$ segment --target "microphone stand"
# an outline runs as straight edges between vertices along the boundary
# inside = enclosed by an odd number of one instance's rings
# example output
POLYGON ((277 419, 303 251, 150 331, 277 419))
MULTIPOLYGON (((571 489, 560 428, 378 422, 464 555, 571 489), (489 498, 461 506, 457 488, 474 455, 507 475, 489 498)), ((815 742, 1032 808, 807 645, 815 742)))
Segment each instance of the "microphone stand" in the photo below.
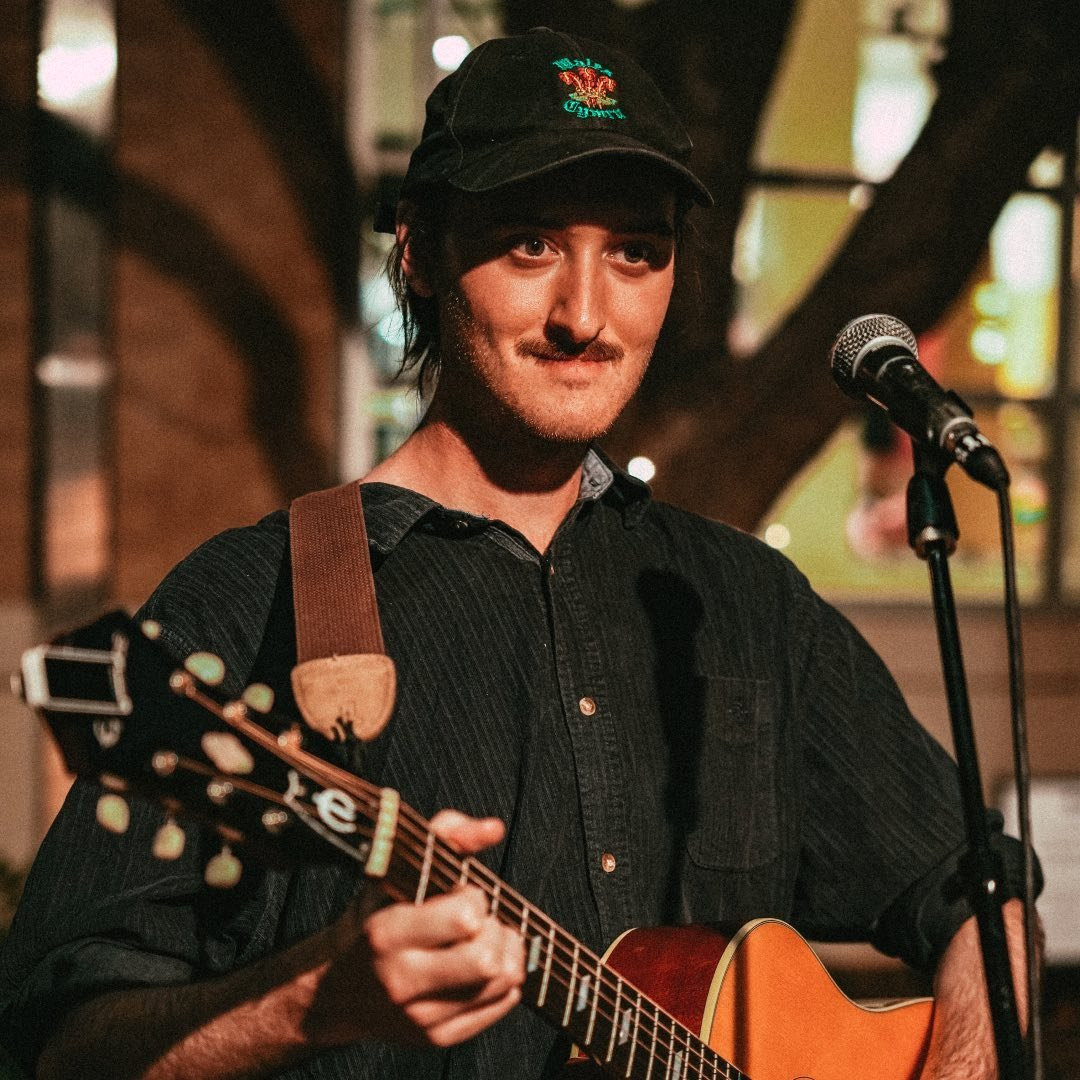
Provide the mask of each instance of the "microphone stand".
POLYGON ((929 565, 935 615, 959 777, 968 848, 960 863, 959 875, 977 920, 1001 1080, 1024 1080, 1028 1075, 1019 1022, 1002 912, 1001 885, 1003 870, 1001 858, 991 847, 957 625, 955 606, 947 558, 955 549, 959 533, 944 475, 952 460, 939 451, 913 439, 915 470, 907 490, 908 540, 917 555, 929 565))

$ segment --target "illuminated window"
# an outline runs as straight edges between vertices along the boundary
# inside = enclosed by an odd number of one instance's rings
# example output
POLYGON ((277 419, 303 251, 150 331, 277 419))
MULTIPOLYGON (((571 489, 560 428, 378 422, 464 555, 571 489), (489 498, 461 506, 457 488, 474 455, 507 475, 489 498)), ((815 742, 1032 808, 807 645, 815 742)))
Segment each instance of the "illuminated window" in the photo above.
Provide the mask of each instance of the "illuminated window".
MULTIPOLYGON (((904 3, 874 0, 843 6, 813 0, 801 5, 754 155, 759 181, 747 202, 737 241, 734 269, 740 295, 732 337, 735 351, 752 352, 801 298, 872 198, 873 185, 890 178, 923 126, 935 98, 930 66, 939 57, 948 27, 948 4, 941 0, 904 3)), ((1080 277, 1075 244, 1071 274, 1061 265, 1067 230, 1074 227, 1075 156, 1047 150, 1030 167, 1027 187, 1006 202, 975 273, 937 326, 919 339, 920 359, 940 383, 961 393, 1010 467, 1021 591, 1027 601, 1080 600, 1080 362, 1063 378, 1080 333, 1058 342, 1063 290, 1080 277)), ((907 547, 904 495, 911 472, 910 443, 879 411, 868 405, 863 415, 845 424, 786 490, 761 525, 763 538, 792 557, 820 590, 837 599, 925 600, 926 568, 907 547)), ((954 469, 948 478, 961 533, 952 574, 958 597, 995 600, 1001 596, 1001 559, 994 497, 954 469)))
MULTIPOLYGON (((393 201, 393 193, 422 130, 425 100, 437 81, 456 69, 476 44, 501 33, 499 0, 477 0, 466 5, 443 0, 355 0, 356 15, 351 28, 349 69, 356 80, 349 88, 348 129, 355 168, 364 188, 377 194, 375 201, 393 201)), ((423 407, 411 382, 397 379, 402 349, 402 326, 384 269, 392 238, 373 231, 370 220, 360 231, 363 239, 356 324, 344 333, 340 394, 341 408, 339 469, 342 476, 362 475, 396 449, 415 427, 423 407)))

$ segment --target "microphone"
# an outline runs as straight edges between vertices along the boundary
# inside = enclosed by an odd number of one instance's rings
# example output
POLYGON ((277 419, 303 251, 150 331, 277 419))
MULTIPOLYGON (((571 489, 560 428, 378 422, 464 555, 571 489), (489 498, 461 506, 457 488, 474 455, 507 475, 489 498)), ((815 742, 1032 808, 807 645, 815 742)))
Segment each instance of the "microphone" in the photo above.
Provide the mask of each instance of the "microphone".
POLYGON ((855 398, 868 398, 885 409, 894 423, 919 443, 940 450, 978 482, 995 489, 1009 485, 1009 476, 1001 457, 975 425, 971 411, 955 392, 944 390, 919 362, 915 336, 907 325, 890 315, 872 314, 853 319, 842 328, 830 352, 830 365, 834 379, 843 392, 855 398))

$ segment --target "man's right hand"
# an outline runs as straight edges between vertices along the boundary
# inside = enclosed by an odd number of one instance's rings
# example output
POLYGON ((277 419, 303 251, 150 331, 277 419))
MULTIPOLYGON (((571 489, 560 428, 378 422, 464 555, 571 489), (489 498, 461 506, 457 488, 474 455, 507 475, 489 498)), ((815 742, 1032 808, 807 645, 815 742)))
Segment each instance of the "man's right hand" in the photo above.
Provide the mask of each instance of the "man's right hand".
MULTIPOLYGON (((340 1045, 366 1036, 393 1042, 422 1042, 445 1047, 471 1038, 501 1018, 520 1000, 524 971, 524 951, 520 936, 489 913, 489 901, 479 889, 468 886, 417 904, 397 903, 375 909, 362 896, 329 931, 333 956, 316 975, 318 982, 302 1030, 318 1045, 340 1045)), ((442 811, 432 820, 433 831, 462 854, 471 854, 501 841, 505 826, 496 819, 473 819, 455 811, 442 811)))

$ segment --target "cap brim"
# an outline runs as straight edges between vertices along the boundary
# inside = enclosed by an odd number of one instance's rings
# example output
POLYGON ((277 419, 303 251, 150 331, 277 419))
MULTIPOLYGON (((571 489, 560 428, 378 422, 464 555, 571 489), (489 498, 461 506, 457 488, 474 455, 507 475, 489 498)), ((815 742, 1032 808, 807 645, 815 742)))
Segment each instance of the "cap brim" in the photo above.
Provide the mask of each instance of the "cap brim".
POLYGON ((468 154, 469 161, 445 176, 443 181, 460 190, 476 193, 490 191, 590 159, 605 156, 619 156, 650 160, 667 169, 673 176, 678 186, 694 201, 704 206, 712 206, 714 201, 710 192, 687 167, 675 159, 641 143, 637 140, 612 131, 593 128, 576 133, 562 132, 556 140, 550 131, 539 132, 532 136, 518 137, 511 144, 493 146, 468 154))
MULTIPOLYGON (((627 157, 654 162, 670 173, 678 190, 700 205, 708 207, 715 203, 711 193, 690 169, 673 158, 618 133, 585 129, 576 135, 564 134, 555 145, 550 132, 542 132, 532 137, 518 138, 509 146, 494 145, 481 152, 471 154, 467 164, 448 171, 430 170, 437 174, 430 177, 406 177, 402 191, 406 196, 409 190, 444 184, 459 190, 477 194, 492 191, 599 157, 627 157)), ((394 208, 385 204, 376 215, 375 231, 394 232, 394 208)))

